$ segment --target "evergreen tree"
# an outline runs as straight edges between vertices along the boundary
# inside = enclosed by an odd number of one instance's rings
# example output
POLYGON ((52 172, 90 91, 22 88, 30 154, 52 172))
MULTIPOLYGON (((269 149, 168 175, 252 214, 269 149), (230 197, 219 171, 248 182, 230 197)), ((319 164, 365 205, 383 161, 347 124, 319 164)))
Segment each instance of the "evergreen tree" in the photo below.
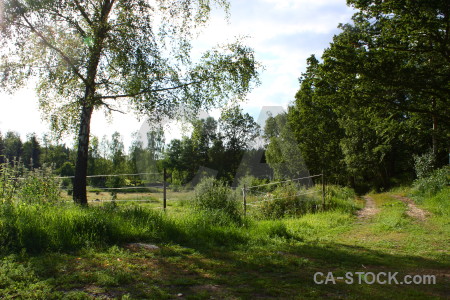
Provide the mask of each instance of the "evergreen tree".
POLYGON ((41 154, 42 150, 37 138, 35 134, 34 133, 27 135, 27 140, 23 145, 23 161, 25 165, 26 166, 32 168, 38 168, 41 166, 40 159, 41 154))
POLYGON ((20 137, 18 133, 10 131, 8 131, 5 136, 4 141, 4 154, 6 159, 10 162, 22 160, 23 150, 23 144, 20 137))

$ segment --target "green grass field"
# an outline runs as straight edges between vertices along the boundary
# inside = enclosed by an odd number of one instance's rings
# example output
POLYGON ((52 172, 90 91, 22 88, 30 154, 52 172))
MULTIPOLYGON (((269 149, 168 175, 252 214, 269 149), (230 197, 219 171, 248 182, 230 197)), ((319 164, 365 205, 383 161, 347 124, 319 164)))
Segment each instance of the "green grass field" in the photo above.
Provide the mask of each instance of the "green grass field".
MULTIPOLYGON (((2 207, 0 228, 3 255, 0 262, 0 298, 11 299, 278 299, 445 299, 449 293, 450 245, 450 222, 448 216, 448 207, 435 199, 449 199, 450 192, 448 187, 436 195, 416 201, 429 213, 423 220, 408 215, 408 205, 393 195, 408 195, 408 190, 369 195, 374 200, 378 213, 362 219, 350 209, 344 209, 340 206, 329 211, 276 220, 260 220, 249 217, 238 223, 215 225, 215 218, 205 213, 195 212, 187 203, 190 193, 173 194, 166 213, 152 208, 160 205, 159 199, 143 204, 121 203, 115 207, 109 204, 93 205, 89 208, 81 208, 71 205, 2 207), (313 280, 315 272, 332 273, 336 276, 344 276, 346 272, 398 272, 399 279, 407 274, 436 275, 436 285, 347 284, 342 280, 327 284, 318 285, 313 280), (128 244, 132 242, 150 243, 159 247, 151 250, 128 244)), ((361 207, 361 199, 355 199, 354 207, 361 207)))

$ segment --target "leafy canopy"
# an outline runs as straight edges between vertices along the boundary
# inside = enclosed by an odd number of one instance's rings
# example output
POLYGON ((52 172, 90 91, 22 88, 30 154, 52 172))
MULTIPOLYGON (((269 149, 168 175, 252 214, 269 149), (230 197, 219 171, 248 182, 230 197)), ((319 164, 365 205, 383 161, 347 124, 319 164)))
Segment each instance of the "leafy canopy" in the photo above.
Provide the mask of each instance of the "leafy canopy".
POLYGON ((110 112, 127 105, 139 115, 149 115, 155 120, 164 115, 171 117, 188 112, 196 112, 199 107, 219 106, 231 99, 242 99, 256 81, 258 65, 251 49, 243 45, 239 40, 232 44, 222 45, 203 54, 198 62, 194 63, 190 57, 192 41, 208 21, 210 11, 214 5, 228 9, 228 3, 224 0, 183 0, 179 1, 159 0, 106 0, 100 1, 70 0, 1 0, 0 62, 0 87, 10 91, 22 86, 28 78, 36 78, 40 106, 44 116, 57 132, 73 129, 78 125, 81 106, 102 107, 110 112), (86 100, 87 92, 95 95, 86 100))

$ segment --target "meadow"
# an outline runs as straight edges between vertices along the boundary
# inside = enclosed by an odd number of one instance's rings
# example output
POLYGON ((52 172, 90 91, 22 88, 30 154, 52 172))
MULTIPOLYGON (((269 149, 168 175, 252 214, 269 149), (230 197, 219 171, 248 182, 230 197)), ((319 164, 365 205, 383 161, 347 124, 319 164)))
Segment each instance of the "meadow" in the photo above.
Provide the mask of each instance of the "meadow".
MULTIPOLYGON (((413 188, 405 187, 382 193, 370 193, 363 198, 356 195, 351 189, 327 185, 327 209, 285 215, 281 217, 265 217, 251 211, 244 217, 239 209, 226 211, 240 215, 236 219, 223 210, 205 207, 198 198, 198 191, 169 192, 167 210, 156 209, 162 205, 156 193, 149 202, 101 202, 82 207, 63 201, 56 203, 37 203, 3 202, 0 206, 0 243, 1 247, 0 276, 0 296, 6 299, 268 299, 445 299, 448 295, 450 259, 449 247, 450 227, 449 210, 450 189, 446 183, 436 186, 428 182, 417 182, 413 188), (398 272, 399 279, 406 275, 436 275, 436 284, 346 284, 344 280, 326 284, 316 284, 313 277, 318 272, 343 276, 348 272, 398 272), (425 215, 411 214, 412 206, 404 199, 408 199, 425 215), (372 211, 366 211, 369 200, 374 206, 372 211)), ((211 202, 220 203, 222 193, 210 194, 211 202)), ((127 194, 117 198, 136 196, 127 194)))

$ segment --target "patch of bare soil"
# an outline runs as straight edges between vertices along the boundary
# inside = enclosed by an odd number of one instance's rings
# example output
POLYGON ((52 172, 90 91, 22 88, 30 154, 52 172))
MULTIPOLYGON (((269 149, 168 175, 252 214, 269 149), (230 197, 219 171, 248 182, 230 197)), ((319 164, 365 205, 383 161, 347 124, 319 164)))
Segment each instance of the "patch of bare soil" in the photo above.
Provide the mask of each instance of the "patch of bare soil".
POLYGON ((224 291, 222 290, 224 289, 220 286, 219 285, 205 284, 206 285, 201 285, 193 286, 192 289, 193 290, 198 292, 203 291, 213 292, 215 293, 224 291))
POLYGON ((363 198, 365 201, 365 207, 358 212, 357 216, 360 221, 369 219, 370 218, 379 212, 379 210, 376 206, 374 200, 369 196, 364 196, 363 198))
POLYGON ((430 212, 427 211, 421 208, 417 207, 413 200, 409 198, 403 196, 397 195, 392 196, 408 205, 408 210, 406 211, 407 215, 413 218, 417 219, 421 221, 425 221, 427 217, 431 215, 430 212))
POLYGON ((125 245, 125 248, 136 251, 140 249, 143 249, 151 251, 157 250, 161 249, 157 246, 152 244, 140 243, 130 243, 125 245))

